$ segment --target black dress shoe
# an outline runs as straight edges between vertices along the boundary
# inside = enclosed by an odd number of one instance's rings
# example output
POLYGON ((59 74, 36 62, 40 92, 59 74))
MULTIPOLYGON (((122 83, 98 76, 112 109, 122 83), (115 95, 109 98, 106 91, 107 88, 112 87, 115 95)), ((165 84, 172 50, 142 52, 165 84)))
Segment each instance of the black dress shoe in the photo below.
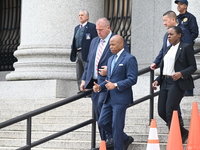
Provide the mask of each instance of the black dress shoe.
POLYGON ((108 138, 106 141, 106 147, 108 148, 109 147, 113 147, 114 145, 114 143, 113 138, 108 138))
POLYGON ((133 137, 129 136, 128 137, 124 142, 123 150, 127 150, 130 144, 134 141, 133 137))
POLYGON ((187 140, 188 139, 188 135, 189 131, 187 130, 183 133, 182 138, 182 143, 184 144, 187 140))

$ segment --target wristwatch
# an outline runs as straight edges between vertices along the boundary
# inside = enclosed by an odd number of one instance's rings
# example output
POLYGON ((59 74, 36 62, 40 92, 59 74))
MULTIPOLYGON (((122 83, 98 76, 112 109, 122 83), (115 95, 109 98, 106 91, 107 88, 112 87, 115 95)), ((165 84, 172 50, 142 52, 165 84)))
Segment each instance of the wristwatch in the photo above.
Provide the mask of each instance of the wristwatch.
POLYGON ((114 85, 117 89, 117 83, 114 83, 114 85))

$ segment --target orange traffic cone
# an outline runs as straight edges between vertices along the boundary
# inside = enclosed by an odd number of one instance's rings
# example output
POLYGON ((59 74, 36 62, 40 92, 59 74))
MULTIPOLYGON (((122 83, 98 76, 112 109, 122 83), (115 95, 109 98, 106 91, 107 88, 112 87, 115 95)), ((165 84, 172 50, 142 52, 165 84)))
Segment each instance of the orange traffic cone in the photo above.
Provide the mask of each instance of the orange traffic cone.
POLYGON ((100 145, 100 149, 98 150, 106 150, 106 142, 103 140, 101 140, 100 145))
POLYGON ((159 142, 158 137, 157 130, 156 121, 157 120, 153 119, 151 121, 150 129, 149 133, 147 146, 146 150, 160 150, 159 142))
POLYGON ((172 117, 170 129, 168 137, 167 148, 166 150, 183 150, 182 139, 181 134, 179 121, 178 117, 178 113, 177 111, 173 111, 173 115, 172 117))
POLYGON ((191 116, 190 125, 188 139, 186 150, 200 150, 200 122, 199 115, 198 106, 197 102, 193 102, 192 108, 192 112, 191 116))

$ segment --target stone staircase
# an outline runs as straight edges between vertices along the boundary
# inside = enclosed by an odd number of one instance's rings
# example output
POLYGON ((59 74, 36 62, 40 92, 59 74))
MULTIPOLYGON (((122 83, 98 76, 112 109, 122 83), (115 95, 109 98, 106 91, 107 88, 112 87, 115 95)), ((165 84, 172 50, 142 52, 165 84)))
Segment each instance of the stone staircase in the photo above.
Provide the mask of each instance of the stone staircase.
MULTIPOLYGON (((38 116, 33 117, 32 136, 33 141, 37 140, 41 138, 65 129, 69 127, 87 120, 91 118, 91 102, 90 98, 83 98, 80 100, 72 103, 66 106, 64 106, 38 116)), ((149 131, 149 102, 147 101, 127 109, 125 132, 129 135, 133 136, 135 140, 128 150, 145 150, 147 143, 149 131)), ((71 133, 67 134, 48 142, 36 147, 31 149, 35 150, 90 150, 91 130, 91 125, 88 125, 71 133)), ((0 122, 4 121, 30 111, 52 103, 62 99, 37 99, 21 100, 11 99, 5 100, 1 99, 0 102, 0 122)), ((0 129, 0 150, 13 150, 25 145, 26 131, 26 120, 6 128, 0 129)), ((161 150, 165 150, 168 135, 168 131, 166 126, 164 122, 158 117, 157 112, 157 96, 155 99, 155 109, 154 114, 157 124, 158 134, 160 142, 161 150)), ((198 95, 193 97, 185 97, 182 101, 181 105, 183 117, 186 128, 189 128, 189 124, 192 106, 192 101, 199 101, 200 97, 198 95)), ((97 132, 97 147, 99 144, 99 136, 97 132)), ((136 96, 135 99, 139 98, 139 96, 136 96)))

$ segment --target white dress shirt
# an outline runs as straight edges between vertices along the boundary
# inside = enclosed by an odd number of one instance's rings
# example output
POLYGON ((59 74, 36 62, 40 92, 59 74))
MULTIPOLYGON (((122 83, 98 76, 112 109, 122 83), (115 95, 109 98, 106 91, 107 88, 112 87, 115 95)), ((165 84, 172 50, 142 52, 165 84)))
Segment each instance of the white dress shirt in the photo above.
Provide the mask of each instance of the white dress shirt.
POLYGON ((174 74, 175 72, 174 68, 175 62, 175 57, 180 43, 179 43, 174 46, 172 45, 170 49, 169 49, 167 53, 164 57, 164 64, 163 71, 163 75, 167 75, 170 76, 174 74))
MULTIPOLYGON (((103 51, 104 53, 105 48, 107 45, 112 34, 111 30, 110 32, 106 38, 105 39, 101 39, 97 48, 97 50, 99 49, 101 41, 104 40, 105 42, 104 41, 103 51)), ((97 79, 97 74, 95 69, 96 67, 95 66, 95 62, 94 64, 94 68, 93 79, 97 79)), ((95 58, 96 56, 98 52, 99 51, 96 51, 96 53, 95 58)), ((95 59, 95 61, 96 61, 96 60, 95 59)))

